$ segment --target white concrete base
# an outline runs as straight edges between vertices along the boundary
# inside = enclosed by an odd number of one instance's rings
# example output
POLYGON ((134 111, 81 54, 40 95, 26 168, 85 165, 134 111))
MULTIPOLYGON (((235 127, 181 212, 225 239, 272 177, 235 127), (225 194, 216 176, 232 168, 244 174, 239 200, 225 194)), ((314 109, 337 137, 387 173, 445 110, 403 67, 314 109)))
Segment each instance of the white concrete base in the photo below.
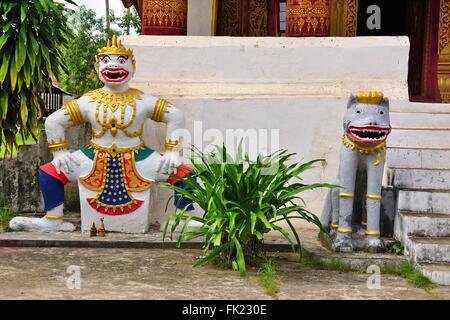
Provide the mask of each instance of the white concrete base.
MULTIPOLYGON (((326 160, 304 175, 305 183, 334 181, 337 175, 342 132, 342 118, 349 94, 361 90, 382 90, 389 99, 408 100, 407 81, 409 46, 408 37, 370 37, 338 38, 220 37, 194 36, 177 37, 151 36, 125 36, 120 38, 126 46, 133 49, 137 63, 137 71, 131 85, 147 93, 167 99, 185 112, 187 128, 196 147, 222 142, 214 139, 214 133, 218 133, 225 137, 228 129, 239 129, 256 131, 277 129, 279 136, 278 143, 270 150, 270 143, 258 138, 262 152, 273 152, 280 148, 297 153, 296 161, 307 161, 320 158, 326 160)), ((160 150, 164 135, 164 126, 149 124, 146 129, 144 139, 149 147, 160 150)), ((327 190, 315 190, 304 194, 309 209, 316 214, 321 213, 327 190)), ((158 209, 154 219, 163 225, 165 220, 162 210, 158 209)), ((162 196, 155 200, 156 207, 161 208, 167 198, 162 196)))
POLYGON ((127 47, 131 47, 134 51, 138 67, 132 86, 148 87, 146 91, 169 98, 177 97, 198 98, 204 97, 227 98, 290 96, 322 96, 346 98, 350 93, 359 90, 373 90, 382 91, 392 99, 408 99, 407 80, 409 46, 408 37, 307 37, 303 38, 285 37, 235 37, 177 36, 124 36, 120 38, 127 47))

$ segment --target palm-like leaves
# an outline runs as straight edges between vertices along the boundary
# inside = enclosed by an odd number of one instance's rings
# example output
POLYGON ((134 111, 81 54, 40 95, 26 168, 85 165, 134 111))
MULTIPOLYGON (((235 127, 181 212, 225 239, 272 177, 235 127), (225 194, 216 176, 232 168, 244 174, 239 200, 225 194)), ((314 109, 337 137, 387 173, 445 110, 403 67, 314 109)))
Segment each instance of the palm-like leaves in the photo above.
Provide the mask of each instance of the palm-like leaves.
POLYGON ((235 158, 228 154, 225 147, 216 147, 217 152, 205 154, 193 149, 192 162, 195 176, 185 176, 182 180, 189 190, 173 186, 167 187, 179 192, 182 196, 193 200, 204 212, 203 217, 196 217, 187 214, 186 210, 175 211, 166 221, 163 237, 167 234, 169 223, 173 220, 170 234, 172 238, 178 228, 181 227, 177 242, 179 246, 183 240, 189 240, 205 236, 203 250, 204 256, 194 266, 200 266, 220 256, 226 258, 228 264, 244 275, 246 271, 246 263, 257 253, 253 251, 263 239, 263 235, 270 231, 280 232, 291 244, 294 250, 300 250, 300 238, 291 221, 293 219, 301 219, 313 223, 323 230, 318 218, 306 210, 304 201, 298 194, 307 190, 325 187, 334 187, 334 185, 317 183, 308 185, 301 183, 300 174, 309 169, 321 159, 302 164, 294 163, 288 164, 294 155, 282 150, 271 155, 257 158, 256 162, 251 162, 247 155, 243 155, 240 146, 235 158), (275 223, 285 220, 297 241, 293 242, 288 232, 275 223), (201 226, 187 228, 191 219, 200 222, 201 226), (271 173, 270 168, 277 168, 271 173))
MULTIPOLYGON (((67 20, 63 13, 65 9, 63 4, 49 0, 5 0, 0 2, 0 82, 2 86, 0 93, 0 145, 5 142, 7 152, 11 152, 13 147, 16 143, 16 134, 20 133, 24 137, 32 135, 34 139, 37 127, 37 120, 44 106, 44 101, 38 96, 38 92, 49 91, 53 82, 58 81, 59 76, 65 69, 62 59, 62 50, 68 43, 71 33, 67 26, 67 20)), ((65 1, 74 4, 71 0, 65 1)))

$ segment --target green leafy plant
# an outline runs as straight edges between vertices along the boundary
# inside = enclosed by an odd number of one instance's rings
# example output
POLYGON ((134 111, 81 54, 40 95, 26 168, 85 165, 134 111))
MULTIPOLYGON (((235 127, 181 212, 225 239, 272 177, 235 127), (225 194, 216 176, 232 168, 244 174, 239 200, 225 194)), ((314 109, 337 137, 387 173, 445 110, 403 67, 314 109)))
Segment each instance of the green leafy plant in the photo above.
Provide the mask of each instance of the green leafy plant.
MULTIPOLYGON (((67 25, 67 19, 64 14, 65 8, 64 4, 50 0, 2 0, 0 4, 0 83, 2 87, 0 94, 0 145, 6 145, 6 151, 10 153, 17 144, 16 139, 17 134, 21 135, 24 141, 29 135, 36 140, 38 120, 44 106, 44 101, 40 98, 39 93, 49 91, 53 83, 57 82, 61 73, 66 71, 63 60, 62 50, 68 43, 72 34, 67 25)), ((71 0, 65 1, 74 4, 71 0)))
POLYGON ((396 242, 398 243, 394 243, 389 249, 389 252, 398 255, 404 255, 404 247, 400 242, 396 242))
POLYGON ((300 250, 301 246, 299 234, 292 224, 293 219, 305 220, 316 225, 323 230, 320 220, 305 208, 305 201, 298 195, 305 191, 318 188, 336 186, 322 183, 308 184, 301 183, 300 175, 320 160, 315 160, 304 164, 290 163, 295 154, 282 150, 268 156, 258 156, 255 162, 250 161, 248 154, 244 155, 240 145, 235 158, 229 154, 224 146, 216 146, 216 152, 203 153, 193 148, 191 159, 194 175, 189 175, 181 179, 187 189, 176 186, 167 187, 180 193, 182 198, 190 199, 203 210, 203 217, 197 217, 189 214, 186 208, 176 211, 167 218, 163 236, 165 240, 170 222, 173 221, 170 232, 171 240, 180 225, 177 245, 181 246, 181 241, 204 237, 203 256, 194 266, 200 266, 217 259, 223 259, 228 266, 240 271, 241 276, 246 274, 246 263, 253 261, 262 252, 263 235, 272 231, 278 232, 291 243, 293 250, 300 250), (295 238, 295 243, 289 233, 277 224, 282 221, 286 222, 295 238), (189 227, 190 221, 196 221, 201 226, 189 227))

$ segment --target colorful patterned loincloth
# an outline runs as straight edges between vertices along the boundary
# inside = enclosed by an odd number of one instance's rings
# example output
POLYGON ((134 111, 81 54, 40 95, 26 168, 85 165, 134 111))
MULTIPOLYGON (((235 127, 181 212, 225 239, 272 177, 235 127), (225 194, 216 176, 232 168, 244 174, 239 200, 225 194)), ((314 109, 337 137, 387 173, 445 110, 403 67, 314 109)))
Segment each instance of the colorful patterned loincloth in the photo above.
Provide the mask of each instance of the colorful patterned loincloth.
POLYGON ((138 172, 135 166, 135 162, 143 160, 150 156, 154 151, 142 145, 130 148, 121 148, 114 145, 108 148, 101 147, 91 142, 86 146, 80 150, 93 161, 91 172, 87 175, 80 178, 80 182, 88 189, 98 192, 96 196, 87 199, 88 203, 97 211, 103 214, 112 215, 118 215, 131 213, 137 209, 142 205, 143 201, 134 198, 131 192, 142 191, 149 189, 155 182, 143 178, 138 172))

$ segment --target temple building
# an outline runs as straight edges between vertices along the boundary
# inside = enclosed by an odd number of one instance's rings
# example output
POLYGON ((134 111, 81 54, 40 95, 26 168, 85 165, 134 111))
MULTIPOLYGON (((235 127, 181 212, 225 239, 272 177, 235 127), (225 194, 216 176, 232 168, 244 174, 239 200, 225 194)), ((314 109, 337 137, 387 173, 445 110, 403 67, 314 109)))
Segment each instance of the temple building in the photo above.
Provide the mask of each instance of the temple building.
POLYGON ((410 41, 410 52, 408 81, 410 100, 420 102, 450 102, 450 0, 398 0, 394 1, 378 0, 241 0, 122 0, 126 8, 134 4, 142 20, 142 32, 146 35, 202 35, 247 37, 256 36, 276 36, 301 37, 322 36, 355 37, 364 36, 408 36, 410 41), (378 27, 376 19, 380 21, 378 27))

